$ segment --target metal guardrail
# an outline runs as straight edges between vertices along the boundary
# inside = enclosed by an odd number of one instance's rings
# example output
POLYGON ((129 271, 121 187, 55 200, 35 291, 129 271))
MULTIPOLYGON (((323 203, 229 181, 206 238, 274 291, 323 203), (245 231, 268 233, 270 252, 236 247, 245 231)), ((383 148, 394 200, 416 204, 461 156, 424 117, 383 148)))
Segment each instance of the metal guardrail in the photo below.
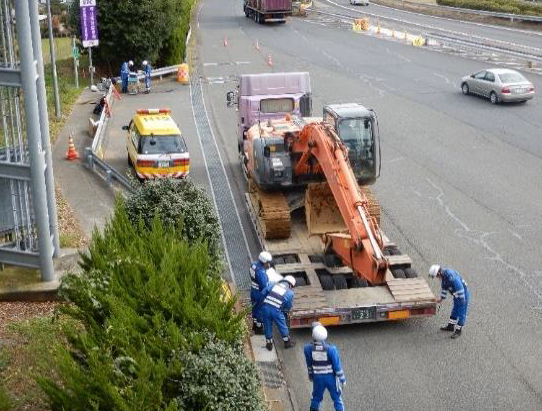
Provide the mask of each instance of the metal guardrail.
POLYGON ((402 3, 407 4, 414 6, 421 6, 432 9, 437 10, 446 10, 464 14, 479 15, 483 15, 493 17, 508 19, 511 21, 517 20, 518 21, 526 21, 531 22, 542 23, 542 16, 523 15, 508 13, 497 12, 481 10, 461 8, 457 7, 426 4, 415 3, 408 1, 403 0, 402 3))
POLYGON ((116 181, 125 189, 131 193, 134 191, 133 187, 130 181, 124 176, 111 166, 101 159, 94 153, 90 147, 85 148, 85 163, 87 167, 92 171, 96 171, 96 167, 105 174, 105 179, 108 185, 112 185, 114 179, 116 181))
MULTIPOLYGON (((180 64, 176 64, 178 65, 174 65, 156 69, 151 70, 151 78, 160 77, 174 73, 176 73, 180 64)), ((138 75, 138 80, 140 80, 144 79, 144 73, 140 70, 137 71, 138 75)), ((122 81, 121 80, 120 76, 114 78, 118 82, 122 81)))

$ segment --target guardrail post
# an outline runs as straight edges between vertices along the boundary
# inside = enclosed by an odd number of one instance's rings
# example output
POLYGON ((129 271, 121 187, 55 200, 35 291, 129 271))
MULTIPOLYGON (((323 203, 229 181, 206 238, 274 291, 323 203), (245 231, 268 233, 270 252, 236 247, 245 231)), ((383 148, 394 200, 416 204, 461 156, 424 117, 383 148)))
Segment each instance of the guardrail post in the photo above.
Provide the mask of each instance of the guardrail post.
POLYGON ((106 181, 109 186, 112 185, 112 179, 113 179, 112 175, 112 171, 108 169, 107 171, 106 169, 106 181))
POLYGON ((93 171, 93 163, 92 148, 90 147, 86 147, 84 151, 85 155, 85 166, 92 171, 93 171))

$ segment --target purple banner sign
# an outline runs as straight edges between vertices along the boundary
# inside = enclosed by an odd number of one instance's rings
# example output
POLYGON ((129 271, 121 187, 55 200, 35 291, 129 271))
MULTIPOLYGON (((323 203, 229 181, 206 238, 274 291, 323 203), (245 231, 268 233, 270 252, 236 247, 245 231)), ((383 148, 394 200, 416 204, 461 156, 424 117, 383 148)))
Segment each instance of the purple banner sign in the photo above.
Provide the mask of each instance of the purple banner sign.
POLYGON ((84 48, 96 46, 99 44, 98 35, 96 15, 96 0, 80 0, 80 16, 82 35, 82 43, 84 48))

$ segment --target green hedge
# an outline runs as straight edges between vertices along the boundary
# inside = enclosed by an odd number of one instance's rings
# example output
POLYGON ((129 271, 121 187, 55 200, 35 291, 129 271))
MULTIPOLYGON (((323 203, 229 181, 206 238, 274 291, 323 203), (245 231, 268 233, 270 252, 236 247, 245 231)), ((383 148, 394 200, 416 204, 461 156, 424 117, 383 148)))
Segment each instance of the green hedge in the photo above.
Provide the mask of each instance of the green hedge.
POLYGON ((529 3, 521 1, 511 0, 437 0, 437 4, 447 6, 471 9, 506 13, 527 15, 542 16, 542 4, 538 3, 529 3))
MULTIPOLYGON (((95 230, 88 252, 81 256, 82 275, 68 275, 61 285, 61 296, 70 304, 62 305, 61 312, 76 320, 79 325, 64 329, 67 346, 58 350, 53 359, 59 369, 58 379, 42 378, 38 381, 48 397, 51 410, 87 411, 92 410, 125 411, 192 411, 209 410, 264 411, 266 407, 259 393, 259 380, 254 366, 243 353, 241 343, 246 330, 243 313, 234 312, 235 300, 225 300, 222 290, 222 281, 217 272, 211 275, 213 263, 206 244, 200 237, 190 240, 183 238, 183 225, 189 223, 186 218, 162 221, 163 213, 156 212, 151 208, 134 223, 126 210, 125 204, 119 200, 112 217, 102 234, 95 230), (147 218, 152 210, 154 215, 152 222, 147 218)), ((135 196, 143 201, 150 200, 141 193, 155 186, 145 184, 135 196)), ((197 208, 208 203, 207 198, 198 197, 193 206, 197 208)), ((179 188, 164 181, 159 187, 179 188)))
POLYGON ((166 40, 163 48, 160 52, 161 60, 159 63, 164 66, 178 64, 184 61, 186 56, 186 40, 188 32, 190 28, 190 17, 193 5, 195 4, 196 0, 184 0, 181 4, 182 11, 173 29, 170 37, 166 40))

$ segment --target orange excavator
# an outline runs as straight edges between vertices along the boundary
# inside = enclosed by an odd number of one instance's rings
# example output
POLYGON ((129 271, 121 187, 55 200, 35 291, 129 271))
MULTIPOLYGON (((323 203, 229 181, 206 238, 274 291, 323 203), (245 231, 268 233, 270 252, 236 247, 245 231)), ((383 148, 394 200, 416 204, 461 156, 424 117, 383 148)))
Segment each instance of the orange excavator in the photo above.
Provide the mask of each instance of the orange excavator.
POLYGON ((314 227, 328 226, 323 230, 308 230, 313 234, 320 234, 327 245, 328 251, 332 251, 359 276, 365 278, 371 285, 384 283, 388 264, 382 252, 383 242, 378 225, 379 209, 376 216, 371 214, 372 205, 358 184, 369 184, 375 181, 380 169, 376 114, 358 104, 339 104, 325 106, 323 120, 314 118, 300 119, 287 116, 282 120, 269 120, 266 125, 258 124, 249 129, 245 141, 243 164, 245 171, 251 180, 253 201, 259 211, 260 225, 266 229, 266 239, 287 237, 291 234, 288 225, 293 202, 287 200, 294 194, 304 194, 304 188, 309 185, 304 204, 308 216, 315 202, 340 213, 343 219, 335 224, 328 224, 332 213, 317 213, 321 221, 315 221, 317 216, 307 217, 307 225, 314 227), (326 194, 326 189, 314 190, 317 195, 308 195, 313 185, 319 182, 328 183, 334 201, 315 198, 326 194))

